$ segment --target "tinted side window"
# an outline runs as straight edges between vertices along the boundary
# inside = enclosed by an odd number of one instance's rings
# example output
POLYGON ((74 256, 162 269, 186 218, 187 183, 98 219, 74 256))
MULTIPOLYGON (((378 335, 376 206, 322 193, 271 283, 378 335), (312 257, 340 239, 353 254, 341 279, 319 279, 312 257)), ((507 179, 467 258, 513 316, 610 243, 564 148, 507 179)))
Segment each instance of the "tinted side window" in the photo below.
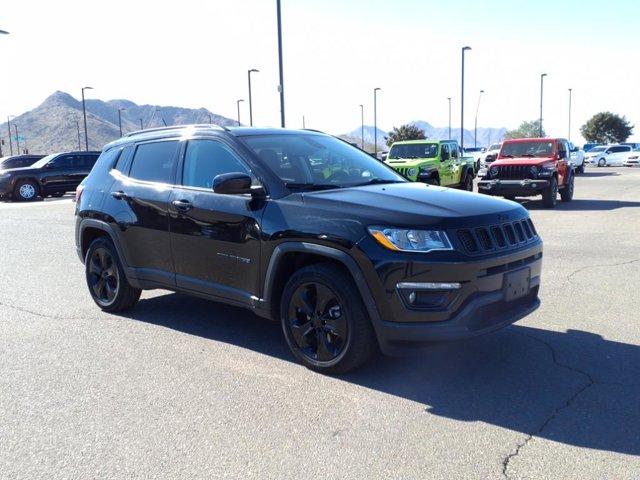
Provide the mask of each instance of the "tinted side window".
POLYGON ((449 153, 449 146, 446 144, 442 144, 441 149, 441 156, 444 156, 449 153))
POLYGON ((76 165, 74 165, 75 156, 71 155, 60 155, 62 156, 58 157, 53 161, 55 168, 61 168, 65 169, 68 168, 72 168, 76 165))
POLYGON ((146 181, 162 183, 173 183, 173 172, 178 141, 163 141, 138 145, 132 163, 129 176, 135 179, 146 181))
POLYGON ((451 153, 451 157, 454 158, 458 158, 458 147, 453 144, 451 144, 450 147, 451 153))
POLYGON ((187 186, 211 189, 213 185, 213 180, 215 176, 226 173, 239 172, 250 174, 250 171, 235 153, 223 144, 219 142, 211 140, 193 140, 188 142, 185 156, 183 172, 183 185, 187 186))
POLYGON ((113 148, 102 152, 98 158, 96 164, 96 171, 108 171, 116 160, 121 151, 121 148, 113 148))
POLYGON ((129 161, 133 154, 134 146, 128 146, 121 150, 122 152, 117 161, 112 167, 113 168, 121 172, 121 173, 125 173, 128 169, 129 161))
POLYGON ((89 169, 90 170, 95 164, 98 157, 94 155, 79 155, 78 158, 78 166, 81 168, 89 169))

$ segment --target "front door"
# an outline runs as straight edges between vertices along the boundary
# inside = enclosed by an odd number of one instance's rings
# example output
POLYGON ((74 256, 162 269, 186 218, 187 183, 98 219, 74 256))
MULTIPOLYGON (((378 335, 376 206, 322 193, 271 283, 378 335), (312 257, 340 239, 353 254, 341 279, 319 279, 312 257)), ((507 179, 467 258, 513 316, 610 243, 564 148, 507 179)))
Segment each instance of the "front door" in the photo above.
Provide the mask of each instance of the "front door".
POLYGON ((260 237, 261 232, 260 223, 266 201, 256 201, 247 195, 221 195, 213 192, 213 180, 217 175, 234 172, 251 173, 240 154, 223 141, 209 138, 188 140, 179 169, 179 181, 171 196, 170 210, 171 214, 170 224, 173 256, 175 264, 177 286, 184 289, 233 299, 242 304, 250 303, 252 298, 259 295, 260 237))
POLYGON ((44 191, 41 193, 48 194, 46 193, 64 192, 69 191, 72 187, 71 173, 73 170, 76 160, 75 154, 62 154, 55 158, 46 165, 46 170, 41 179, 41 184, 44 191))

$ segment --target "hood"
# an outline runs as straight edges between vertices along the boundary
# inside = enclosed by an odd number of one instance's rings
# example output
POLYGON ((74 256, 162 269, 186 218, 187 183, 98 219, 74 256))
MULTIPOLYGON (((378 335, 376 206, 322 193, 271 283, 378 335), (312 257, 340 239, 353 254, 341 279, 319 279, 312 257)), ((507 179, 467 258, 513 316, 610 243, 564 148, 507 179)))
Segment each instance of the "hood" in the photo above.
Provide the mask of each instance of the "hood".
POLYGON ((448 188, 428 185, 417 182, 367 186, 332 190, 302 193, 302 201, 308 209, 320 209, 324 211, 324 216, 331 216, 331 211, 335 211, 337 216, 348 215, 355 220, 359 220, 368 225, 382 225, 417 228, 422 227, 454 228, 494 224, 521 219, 529 217, 527 211, 518 203, 490 196, 448 188))
POLYGON ((385 161, 386 164, 392 167, 395 165, 401 165, 405 166, 422 164, 426 162, 436 162, 438 158, 395 158, 391 159, 387 158, 385 161))
POLYGON ((492 166, 511 165, 520 165, 537 166, 549 162, 555 162, 555 157, 551 156, 549 157, 525 157, 503 158, 497 158, 492 164, 492 166))

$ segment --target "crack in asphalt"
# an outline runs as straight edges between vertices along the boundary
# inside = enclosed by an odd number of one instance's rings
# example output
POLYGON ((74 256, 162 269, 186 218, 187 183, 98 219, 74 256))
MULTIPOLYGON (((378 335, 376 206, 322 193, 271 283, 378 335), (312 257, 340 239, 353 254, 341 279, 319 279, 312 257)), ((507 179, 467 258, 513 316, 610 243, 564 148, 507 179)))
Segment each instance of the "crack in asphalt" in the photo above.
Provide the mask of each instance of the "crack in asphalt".
POLYGON ((570 282, 572 277, 577 274, 585 270, 593 268, 606 268, 622 266, 632 264, 638 262, 640 262, 640 258, 635 259, 623 262, 612 264, 590 265, 578 268, 567 276, 563 286, 565 286, 570 282))
POLYGON ((586 383, 575 392, 561 405, 555 408, 553 412, 547 417, 535 431, 527 435, 523 442, 517 444, 515 449, 504 458, 502 462, 502 473, 505 478, 509 479, 508 470, 510 461, 514 458, 519 455, 521 451, 535 436, 540 434, 548 425, 553 420, 559 415, 561 411, 571 406, 575 399, 592 386, 598 382, 587 372, 576 368, 570 365, 565 364, 558 361, 554 348, 547 342, 535 336, 519 332, 521 334, 539 342, 546 346, 550 352, 553 364, 559 367, 580 375, 586 379, 586 383))
POLYGON ((5 307, 24 313, 30 314, 41 318, 45 318, 55 320, 72 320, 74 317, 67 317, 44 314, 39 312, 15 305, 0 301, 0 306, 5 307))

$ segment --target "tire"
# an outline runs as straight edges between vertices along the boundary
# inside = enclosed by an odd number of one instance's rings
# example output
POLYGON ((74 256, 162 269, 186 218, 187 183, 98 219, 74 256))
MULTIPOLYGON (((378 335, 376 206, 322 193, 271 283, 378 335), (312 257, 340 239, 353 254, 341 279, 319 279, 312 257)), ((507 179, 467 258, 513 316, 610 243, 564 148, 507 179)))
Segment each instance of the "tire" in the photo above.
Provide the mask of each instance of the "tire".
POLYGON ((304 267, 293 274, 285 287, 281 298, 280 315, 284 335, 288 345, 297 360, 311 370, 329 374, 345 373, 365 363, 377 351, 377 342, 373 328, 359 292, 349 275, 341 268, 333 264, 323 263, 304 267))
POLYGON ((439 178, 434 176, 435 177, 429 177, 431 178, 427 179, 426 183, 430 185, 439 186, 440 184, 439 178))
POLYGON ((598 167, 603 167, 607 165, 606 159, 602 158, 600 158, 597 163, 598 167))
POLYGON ((467 173, 462 183, 461 189, 467 191, 473 192, 473 176, 468 173, 467 173))
POLYGON ((59 198, 64 196, 64 192, 56 192, 50 195, 52 196, 50 197, 55 198, 59 198))
POLYGON ((542 196, 543 206, 546 208, 553 208, 556 206, 558 189, 557 181, 556 177, 552 177, 550 181, 550 185, 543 191, 542 196))
POLYGON ((571 175, 567 184, 560 192, 561 201, 564 202, 569 202, 572 200, 574 192, 574 175, 571 175))
POLYGON ((85 258, 85 276, 90 295, 96 304, 104 311, 113 313, 127 310, 133 307, 139 299, 142 290, 130 286, 113 243, 104 236, 93 241, 87 251, 85 258))
POLYGON ((22 180, 17 183, 14 189, 13 198, 18 201, 31 201, 36 200, 39 194, 39 187, 37 183, 31 180, 22 180))

